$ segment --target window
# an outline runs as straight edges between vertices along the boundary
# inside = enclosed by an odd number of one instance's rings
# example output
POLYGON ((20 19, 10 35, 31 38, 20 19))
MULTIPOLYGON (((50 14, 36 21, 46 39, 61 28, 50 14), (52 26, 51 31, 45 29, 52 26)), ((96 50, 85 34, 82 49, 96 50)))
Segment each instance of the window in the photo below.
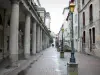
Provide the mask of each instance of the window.
POLYGON ((85 43, 85 30, 83 33, 83 43, 85 43))
POLYGON ((93 43, 95 43, 95 28, 92 28, 93 36, 93 43))
POLYGON ((85 26, 85 12, 83 12, 83 26, 85 26))
POLYGON ((82 0, 82 5, 84 5, 84 0, 82 0))
POLYGON ((89 8, 89 14, 90 16, 89 19, 91 23, 93 20, 93 8, 92 3, 89 8))

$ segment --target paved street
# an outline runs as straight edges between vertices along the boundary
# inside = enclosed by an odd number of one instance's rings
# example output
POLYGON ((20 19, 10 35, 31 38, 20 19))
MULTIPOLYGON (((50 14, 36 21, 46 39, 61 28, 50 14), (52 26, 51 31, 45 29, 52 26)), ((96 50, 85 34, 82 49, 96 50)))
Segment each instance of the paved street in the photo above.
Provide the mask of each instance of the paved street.
POLYGON ((37 75, 66 75, 67 74, 66 63, 67 63, 65 59, 59 59, 59 56, 57 52, 56 53, 56 48, 50 48, 45 51, 44 52, 42 57, 40 57, 38 61, 31 66, 31 67, 28 71, 27 75, 34 75, 32 74, 37 75))
MULTIPOLYGON (((56 52, 56 48, 51 48, 53 47, 49 48, 43 52, 43 54, 38 60, 38 61, 31 65, 31 66, 27 71, 27 75, 34 75, 32 74, 37 75, 67 75, 67 62, 68 62, 70 57, 70 53, 65 53, 65 58, 63 59, 59 58, 59 54, 60 53, 56 52)), ((75 54, 77 55, 75 55, 77 59, 77 61, 79 65, 79 75, 99 75, 100 73, 100 59, 95 57, 83 54, 77 53, 75 54)))

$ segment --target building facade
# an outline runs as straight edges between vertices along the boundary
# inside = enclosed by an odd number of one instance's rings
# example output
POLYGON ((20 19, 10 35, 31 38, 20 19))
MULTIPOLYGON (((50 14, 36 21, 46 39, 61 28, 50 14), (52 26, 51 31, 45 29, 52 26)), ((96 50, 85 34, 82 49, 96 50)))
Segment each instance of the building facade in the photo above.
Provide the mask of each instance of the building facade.
MULTIPOLYGON (((64 45, 66 45, 70 47, 71 47, 71 30, 72 26, 71 28, 72 22, 72 16, 71 18, 72 15, 71 15, 68 7, 66 7, 65 9, 64 7, 63 13, 64 19, 63 26, 62 26, 64 29, 64 34, 63 32, 64 38, 63 36, 64 41, 64 45), (66 17, 66 15, 67 15, 67 16, 66 17)), ((78 7, 77 2, 78 4, 77 0, 75 2, 75 9, 73 14, 73 25, 74 39, 74 49, 78 51, 78 7)), ((60 28, 59 35, 59 40, 63 39, 62 38, 61 35, 62 37, 62 32, 60 28)))
POLYGON ((39 13, 40 17, 41 17, 43 22, 45 23, 46 16, 46 12, 45 8, 37 6, 37 10, 39 13))
POLYGON ((0 0, 0 61, 1 61, 6 58, 10 58, 11 66, 13 66, 17 65, 17 63, 20 59, 24 59, 24 58, 26 59, 30 57, 30 56, 35 54, 39 52, 44 49, 46 49, 49 45, 49 40, 51 37, 49 31, 45 25, 45 23, 41 18, 41 16, 37 9, 35 4, 33 3, 36 3, 32 0, 0 0))
POLYGON ((64 22, 63 22, 64 34, 63 32, 64 36, 63 39, 64 37, 64 45, 66 45, 70 47, 71 47, 70 42, 70 23, 69 18, 68 20, 66 15, 68 14, 68 8, 64 8, 63 11, 64 22))
POLYGON ((79 30, 80 34, 80 49, 81 51, 86 53, 89 54, 100 57, 100 0, 79 0, 79 16, 80 20, 79 18, 80 32, 79 30))

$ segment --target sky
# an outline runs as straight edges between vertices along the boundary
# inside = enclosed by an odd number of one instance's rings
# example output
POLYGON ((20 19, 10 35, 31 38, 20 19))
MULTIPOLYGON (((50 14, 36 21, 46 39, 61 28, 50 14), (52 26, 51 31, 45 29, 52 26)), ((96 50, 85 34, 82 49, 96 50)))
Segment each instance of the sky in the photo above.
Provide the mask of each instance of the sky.
POLYGON ((64 21, 64 18, 62 13, 64 8, 64 7, 68 7, 69 0, 40 0, 41 6, 45 8, 47 12, 50 12, 51 19, 51 23, 50 27, 51 31, 53 31, 56 35, 58 33, 64 21))

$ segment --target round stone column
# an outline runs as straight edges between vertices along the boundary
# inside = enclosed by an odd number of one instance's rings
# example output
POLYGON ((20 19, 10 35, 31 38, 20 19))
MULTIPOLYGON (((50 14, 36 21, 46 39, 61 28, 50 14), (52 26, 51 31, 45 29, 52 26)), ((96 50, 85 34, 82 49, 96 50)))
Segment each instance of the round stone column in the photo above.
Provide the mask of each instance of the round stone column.
POLYGON ((19 20, 19 0, 11 0, 12 4, 11 16, 10 23, 10 32, 9 45, 10 55, 11 65, 13 66, 17 66, 18 56, 18 50, 17 46, 18 42, 17 44, 18 40, 18 36, 17 32, 18 34, 19 20))
POLYGON ((25 27, 25 31, 24 44, 24 51, 25 57, 26 59, 30 57, 30 22, 31 22, 30 18, 30 14, 27 14, 26 16, 25 27))
POLYGON ((37 46, 36 44, 37 51, 35 52, 39 53, 40 51, 40 26, 38 24, 37 29, 37 38, 36 42, 37 40, 37 46))
POLYGON ((43 45, 42 38, 42 28, 40 32, 41 34, 40 33, 41 37, 40 39, 41 43, 40 41, 41 47, 40 45, 41 49, 42 51, 42 43, 43 45))
POLYGON ((32 54, 36 54, 36 22, 33 23, 32 34, 32 54))

